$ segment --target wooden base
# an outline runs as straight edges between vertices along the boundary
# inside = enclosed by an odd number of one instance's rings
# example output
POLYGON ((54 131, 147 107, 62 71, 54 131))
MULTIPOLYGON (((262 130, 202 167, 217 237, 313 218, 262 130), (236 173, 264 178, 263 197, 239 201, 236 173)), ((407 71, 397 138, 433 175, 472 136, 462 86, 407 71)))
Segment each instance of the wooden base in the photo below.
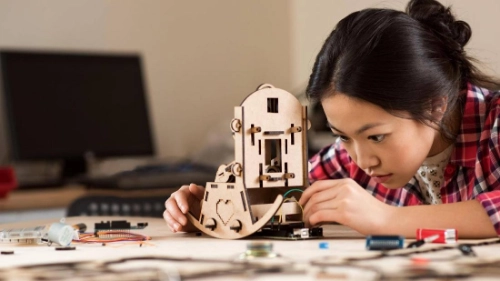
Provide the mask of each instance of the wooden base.
MULTIPOLYGON (((246 237, 256 232, 262 228, 275 214, 281 206, 283 202, 283 195, 278 195, 273 203, 265 214, 265 215, 260 218, 256 221, 251 224, 245 224, 241 225, 241 229, 237 231, 232 230, 229 225, 223 225, 219 220, 215 219, 216 223, 220 222, 212 229, 203 224, 192 214, 188 213, 188 218, 191 223, 198 229, 206 234, 217 238, 232 239, 238 239, 246 237)), ((233 219, 239 219, 237 217, 233 219)), ((205 217, 204 220, 206 222, 205 217)))

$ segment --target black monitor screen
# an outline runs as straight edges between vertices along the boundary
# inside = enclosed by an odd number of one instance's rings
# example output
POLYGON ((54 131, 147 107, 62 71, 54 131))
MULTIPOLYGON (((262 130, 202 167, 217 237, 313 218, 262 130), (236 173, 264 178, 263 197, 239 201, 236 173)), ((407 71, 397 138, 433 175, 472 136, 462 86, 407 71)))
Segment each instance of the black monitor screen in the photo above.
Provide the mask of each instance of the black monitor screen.
POLYGON ((143 80, 141 69, 141 61, 139 55, 107 54, 89 54, 13 51, 1 51, 0 58, 2 77, 13 158, 19 160, 56 159, 62 158, 81 157, 87 152, 93 152, 96 157, 149 155, 154 154, 143 80))

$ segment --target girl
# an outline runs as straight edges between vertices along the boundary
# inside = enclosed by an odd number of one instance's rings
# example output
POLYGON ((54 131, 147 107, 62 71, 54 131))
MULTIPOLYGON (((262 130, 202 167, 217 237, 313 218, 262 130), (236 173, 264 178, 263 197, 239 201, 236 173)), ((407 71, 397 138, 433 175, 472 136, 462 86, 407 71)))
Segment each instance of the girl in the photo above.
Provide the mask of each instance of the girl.
MULTIPOLYGON (((461 238, 480 238, 497 236, 500 232, 500 148, 499 143, 500 99, 500 82, 483 74, 473 66, 464 49, 471 35, 469 24, 456 20, 448 9, 435 0, 411 0, 405 13, 386 9, 368 9, 353 13, 341 20, 327 39, 316 59, 307 89, 307 95, 313 101, 319 101, 324 109, 330 128, 337 139, 335 143, 323 149, 311 159, 309 176, 311 184, 302 195, 299 203, 304 206, 304 220, 311 225, 336 222, 349 226, 364 234, 398 234, 413 238, 417 228, 456 228, 461 238)), ((166 202, 165 219, 173 230, 186 230, 187 221, 185 217, 190 202, 200 200, 203 195, 202 188, 192 185, 183 187, 166 202)))

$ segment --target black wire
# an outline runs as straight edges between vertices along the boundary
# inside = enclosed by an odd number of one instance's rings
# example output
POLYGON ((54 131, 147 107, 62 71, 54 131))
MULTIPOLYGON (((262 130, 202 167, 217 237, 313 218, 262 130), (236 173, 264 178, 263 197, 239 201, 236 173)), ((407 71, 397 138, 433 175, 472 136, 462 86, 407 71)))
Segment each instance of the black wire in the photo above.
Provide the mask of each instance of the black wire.
POLYGON ((471 272, 460 272, 453 274, 445 273, 447 274, 440 273, 433 270, 428 270, 421 272, 408 270, 404 276, 398 275, 387 275, 377 268, 356 264, 362 261, 368 261, 377 260, 389 257, 408 257, 412 255, 458 249, 463 255, 442 259, 439 260, 446 261, 450 261, 462 256, 470 256, 475 257, 476 255, 473 248, 487 245, 500 244, 500 238, 492 241, 487 241, 476 243, 466 243, 458 244, 455 246, 446 246, 426 249, 416 248, 408 248, 383 251, 375 255, 367 257, 353 257, 344 259, 342 262, 333 264, 326 261, 313 261, 309 264, 316 266, 325 267, 350 267, 361 270, 375 272, 377 275, 377 280, 397 280, 406 279, 413 280, 435 278, 453 279, 456 278, 466 278, 477 275, 478 269, 481 269, 481 274, 486 274, 485 269, 489 269, 492 273, 486 276, 497 276, 500 272, 500 261, 488 262, 483 262, 468 266, 473 269, 471 272))
MULTIPOLYGON (((267 266, 262 264, 244 261, 198 258, 183 258, 164 256, 138 256, 99 263, 93 262, 68 262, 21 266, 14 269, 30 269, 34 271, 33 280, 65 280, 74 276, 86 277, 106 274, 143 273, 156 273, 159 277, 162 270, 149 268, 121 270, 115 270, 109 267, 116 264, 123 264, 127 262, 148 260, 178 262, 218 263, 229 265, 230 269, 210 270, 188 274, 178 274, 181 280, 227 275, 244 274, 248 275, 282 273, 294 274, 292 273, 304 274, 303 270, 293 269, 293 262, 282 265, 267 266), (61 274, 71 270, 70 276, 61 274), (36 270, 41 270, 40 274, 35 274, 36 270)), ((335 264, 324 261, 324 257, 321 261, 311 261, 310 265, 322 268, 335 267, 347 267, 375 273, 377 280, 393 280, 408 279, 413 280, 429 278, 465 278, 478 275, 489 276, 497 276, 500 272, 500 260, 494 261, 481 261, 475 264, 468 264, 463 266, 470 268, 470 272, 459 272, 452 274, 445 274, 430 270, 408 270, 399 274, 385 274, 380 270, 372 266, 365 266, 357 263, 364 261, 376 260, 391 257, 407 257, 412 255, 456 249, 460 250, 463 256, 475 256, 473 248, 500 243, 500 239, 475 243, 464 243, 453 246, 447 246, 427 249, 415 248, 383 251, 370 257, 354 257, 345 259, 340 263, 335 264)), ((0 273, 6 273, 10 269, 2 269, 0 273)))

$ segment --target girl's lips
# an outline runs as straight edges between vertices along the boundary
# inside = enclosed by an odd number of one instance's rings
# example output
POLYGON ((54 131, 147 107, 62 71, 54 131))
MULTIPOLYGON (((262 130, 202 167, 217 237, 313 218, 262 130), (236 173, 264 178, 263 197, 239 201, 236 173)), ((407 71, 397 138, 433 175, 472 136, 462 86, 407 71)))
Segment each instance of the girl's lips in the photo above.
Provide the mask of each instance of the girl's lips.
POLYGON ((389 180, 392 176, 392 174, 388 174, 386 175, 382 175, 372 176, 373 179, 378 183, 383 183, 389 180))

